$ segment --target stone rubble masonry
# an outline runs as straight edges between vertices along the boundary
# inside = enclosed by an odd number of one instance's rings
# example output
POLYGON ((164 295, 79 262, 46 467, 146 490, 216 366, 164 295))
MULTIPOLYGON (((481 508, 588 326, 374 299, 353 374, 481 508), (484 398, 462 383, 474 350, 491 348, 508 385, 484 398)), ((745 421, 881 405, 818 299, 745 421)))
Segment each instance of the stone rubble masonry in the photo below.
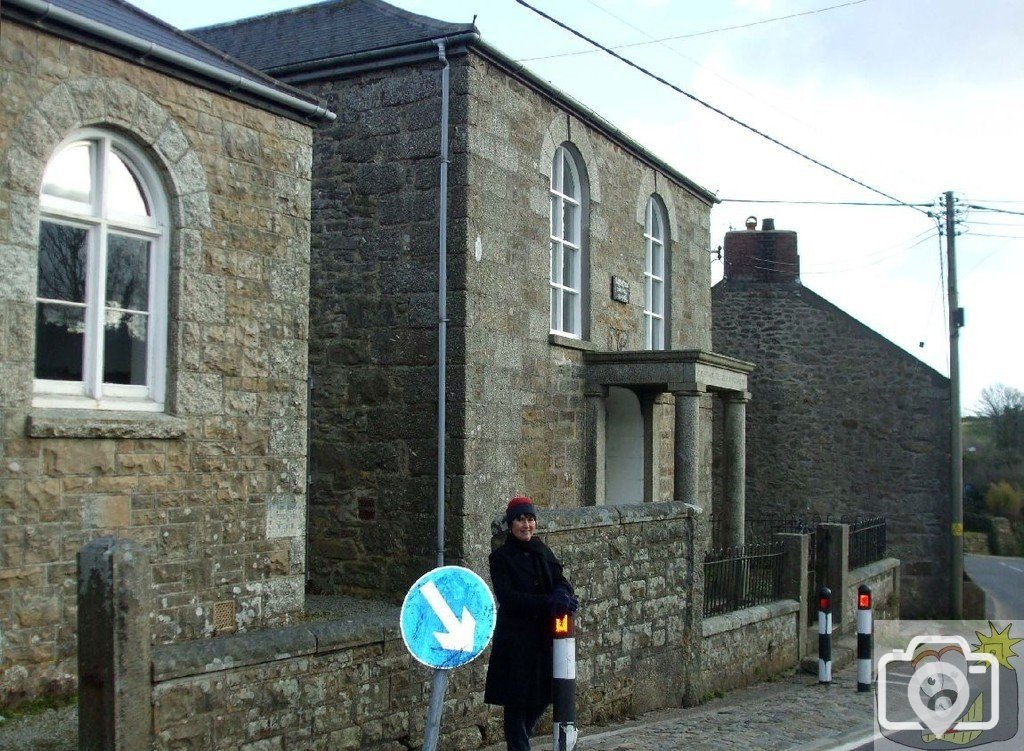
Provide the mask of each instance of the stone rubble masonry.
MULTIPOLYGON (((545 508, 574 508, 593 502, 583 496, 585 464, 583 350, 643 349, 643 219, 648 198, 657 192, 669 213, 672 348, 710 348, 709 204, 672 179, 653 169, 598 129, 475 52, 451 57, 451 113, 448 226, 447 509, 447 559, 484 572, 490 518, 512 494, 527 493, 545 508), (551 160, 558 145, 568 140, 579 153, 590 184, 588 334, 583 342, 549 337, 549 192, 551 160), (631 293, 628 305, 610 300, 611 276, 627 280, 631 293)), ((439 160, 440 64, 433 61, 304 85, 340 115, 336 122, 315 132, 310 352, 314 383, 311 413, 310 574, 316 590, 396 599, 431 565, 435 555, 439 160)), ((672 421, 661 419, 657 500, 672 501, 672 421)), ((656 405, 662 415, 672 416, 671 398, 656 405)), ((707 449, 701 455, 710 463, 710 422, 705 420, 707 449)))
MULTIPOLYGON (((387 616, 356 617, 156 647, 153 652, 153 749, 204 749, 378 750, 416 747, 422 741, 432 672, 412 659, 399 635, 397 608, 387 616)), ((682 703, 699 668, 695 650, 699 650, 699 577, 694 575, 694 540, 698 540, 700 512, 681 503, 549 511, 540 526, 542 536, 564 563, 582 603, 577 615, 577 722, 591 726, 682 703)), ((500 710, 482 703, 488 651, 472 662, 451 672, 445 699, 440 748, 452 751, 480 748, 502 739, 500 710)), ((505 536, 495 519, 494 546, 505 536)))
POLYGON ((901 561, 903 617, 937 617, 947 613, 949 600, 948 509, 950 471, 948 380, 798 282, 761 283, 724 280, 712 288, 715 350, 756 364, 748 385, 753 398, 747 406, 747 514, 884 516, 888 521, 888 553, 901 561))
POLYGON ((242 630, 283 622, 303 604, 306 365, 310 221, 311 132, 308 127, 116 58, 5 19, 0 37, 0 355, 0 705, 45 691, 74 691, 76 663, 75 554, 89 540, 114 533, 153 549, 153 636, 157 643, 212 635, 214 602, 232 601, 238 609, 234 627, 242 630), (32 409, 39 185, 45 164, 66 137, 83 127, 109 128, 127 135, 145 151, 163 179, 171 215, 167 414, 32 409))

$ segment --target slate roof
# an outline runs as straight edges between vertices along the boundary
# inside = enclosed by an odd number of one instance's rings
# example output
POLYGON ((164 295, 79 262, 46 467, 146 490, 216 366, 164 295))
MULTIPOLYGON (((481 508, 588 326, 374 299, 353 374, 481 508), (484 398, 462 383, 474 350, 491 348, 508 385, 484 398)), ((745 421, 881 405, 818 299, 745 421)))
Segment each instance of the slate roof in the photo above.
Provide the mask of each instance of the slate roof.
POLYGON ((157 18, 122 0, 48 0, 53 6, 86 19, 85 26, 64 19, 59 14, 43 13, 30 4, 11 0, 0 0, 4 14, 84 44, 116 54, 139 63, 218 90, 210 81, 200 82, 201 75, 165 60, 158 62, 156 56, 140 58, 138 51, 125 41, 119 41, 116 34, 122 34, 143 42, 153 44, 202 64, 211 66, 231 75, 277 91, 289 97, 316 104, 317 100, 308 93, 279 81, 157 18), (102 31, 90 32, 89 22, 94 22, 114 30, 114 38, 102 31))
POLYGON ((227 23, 189 30, 192 34, 264 71, 272 72, 285 66, 410 45, 442 37, 478 33, 473 23, 449 23, 403 10, 378 0, 331 0, 298 8, 227 23))

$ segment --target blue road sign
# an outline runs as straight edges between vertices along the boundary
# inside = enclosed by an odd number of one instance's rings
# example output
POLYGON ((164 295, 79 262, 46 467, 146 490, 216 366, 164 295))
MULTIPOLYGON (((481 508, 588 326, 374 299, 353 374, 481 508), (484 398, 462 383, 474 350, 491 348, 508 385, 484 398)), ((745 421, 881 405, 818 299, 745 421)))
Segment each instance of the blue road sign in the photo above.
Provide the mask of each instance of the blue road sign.
POLYGON ((418 579, 409 590, 402 605, 400 617, 401 634, 409 651, 415 659, 432 668, 449 669, 464 665, 480 654, 489 643, 495 627, 496 609, 494 597, 485 583, 478 575, 466 568, 455 566, 445 566, 434 569, 418 579))

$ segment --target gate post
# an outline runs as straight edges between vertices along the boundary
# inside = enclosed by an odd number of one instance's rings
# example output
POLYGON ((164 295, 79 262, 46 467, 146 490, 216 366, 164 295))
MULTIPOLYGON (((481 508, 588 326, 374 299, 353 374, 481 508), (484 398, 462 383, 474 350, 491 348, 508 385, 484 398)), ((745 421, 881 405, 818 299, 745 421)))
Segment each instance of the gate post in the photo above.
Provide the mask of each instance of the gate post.
POLYGON ((777 533, 775 537, 783 542, 782 585, 781 596, 788 599, 796 599, 799 603, 797 637, 798 642, 797 653, 797 662, 801 660, 808 651, 807 647, 809 610, 807 593, 809 585, 809 553, 810 535, 805 533, 777 533))
POLYGON ((152 692, 148 606, 152 593, 150 559, 142 547, 128 540, 106 537, 89 542, 78 553, 78 606, 79 751, 133 751, 149 748, 152 721, 152 692))

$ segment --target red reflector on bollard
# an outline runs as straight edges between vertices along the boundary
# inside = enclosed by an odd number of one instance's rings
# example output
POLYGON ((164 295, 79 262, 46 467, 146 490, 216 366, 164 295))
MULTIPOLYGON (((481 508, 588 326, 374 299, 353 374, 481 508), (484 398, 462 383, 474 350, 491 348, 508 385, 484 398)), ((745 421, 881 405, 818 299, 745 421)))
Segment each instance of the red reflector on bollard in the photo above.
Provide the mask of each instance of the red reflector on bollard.
POLYGON ((862 593, 858 595, 858 609, 871 609, 871 595, 862 593))
POLYGON ((826 597, 819 598, 818 609, 821 611, 826 611, 826 612, 830 610, 830 598, 826 597))

